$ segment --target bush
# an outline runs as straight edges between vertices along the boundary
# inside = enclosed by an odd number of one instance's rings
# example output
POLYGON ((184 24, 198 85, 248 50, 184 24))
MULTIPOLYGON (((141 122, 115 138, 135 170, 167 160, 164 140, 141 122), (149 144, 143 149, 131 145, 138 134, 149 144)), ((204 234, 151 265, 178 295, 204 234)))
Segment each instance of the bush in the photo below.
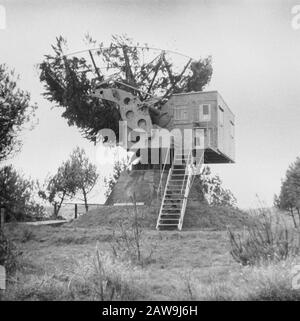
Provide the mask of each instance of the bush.
POLYGON ((300 253, 300 237, 299 230, 288 228, 285 222, 277 217, 276 222, 274 222, 274 216, 269 210, 260 210, 256 219, 246 228, 242 237, 239 233, 235 233, 230 229, 228 229, 228 233, 231 247, 230 253, 235 260, 243 265, 252 265, 263 262, 285 260, 289 257, 294 257, 300 253))
POLYGON ((136 204, 134 206, 133 215, 130 221, 126 224, 121 222, 119 225, 120 229, 119 233, 117 233, 121 235, 117 235, 115 229, 113 232, 112 252, 115 257, 123 261, 129 260, 132 264, 137 264, 143 266, 151 262, 154 249, 152 248, 146 253, 144 244, 143 243, 143 230, 141 222, 142 218, 139 214, 136 204))
POLYGON ((25 243, 29 241, 34 239, 35 237, 35 235, 32 229, 28 227, 24 227, 26 228, 22 229, 21 240, 22 243, 25 243))
POLYGON ((34 199, 35 190, 37 189, 37 183, 31 180, 27 179, 20 174, 10 165, 0 168, 0 207, 3 207, 5 209, 6 217, 6 221, 23 221, 35 219, 40 219, 44 216, 45 212, 44 207, 37 203, 34 199))
POLYGON ((0 265, 2 265, 6 268, 6 272, 10 275, 15 273, 19 266, 19 258, 22 253, 18 251, 18 250, 13 242, 8 239, 5 235, 4 232, 0 230, 0 265))

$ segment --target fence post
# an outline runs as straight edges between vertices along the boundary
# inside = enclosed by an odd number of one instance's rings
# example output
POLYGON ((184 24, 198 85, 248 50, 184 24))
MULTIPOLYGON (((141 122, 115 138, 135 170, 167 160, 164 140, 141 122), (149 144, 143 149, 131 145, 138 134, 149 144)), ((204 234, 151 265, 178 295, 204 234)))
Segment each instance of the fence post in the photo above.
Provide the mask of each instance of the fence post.
POLYGON ((57 216, 57 204, 55 201, 54 206, 54 215, 53 215, 55 219, 57 216))
POLYGON ((77 202, 75 205, 75 219, 77 219, 78 213, 77 202))
POLYGON ((4 229, 5 215, 5 209, 3 208, 1 208, 0 215, 0 229, 2 230, 4 229))

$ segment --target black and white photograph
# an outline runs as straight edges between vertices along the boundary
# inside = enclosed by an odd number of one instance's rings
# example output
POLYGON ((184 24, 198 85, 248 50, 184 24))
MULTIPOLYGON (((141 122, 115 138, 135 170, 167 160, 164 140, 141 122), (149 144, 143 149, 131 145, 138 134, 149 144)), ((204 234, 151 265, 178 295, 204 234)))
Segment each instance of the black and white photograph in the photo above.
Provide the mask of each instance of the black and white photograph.
POLYGON ((81 301, 95 302, 96 316, 129 319, 140 317, 201 317, 201 301, 300 301, 300 0, 48 0, 0 0, 0 302, 0 308, 9 301, 81 301))

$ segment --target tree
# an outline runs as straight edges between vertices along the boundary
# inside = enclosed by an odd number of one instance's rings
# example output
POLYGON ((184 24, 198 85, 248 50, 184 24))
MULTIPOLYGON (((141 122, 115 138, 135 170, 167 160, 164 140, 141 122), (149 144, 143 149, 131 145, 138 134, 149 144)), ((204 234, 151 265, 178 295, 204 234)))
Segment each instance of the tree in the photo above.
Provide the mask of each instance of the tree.
POLYGON ((24 220, 38 217, 43 216, 44 212, 44 208, 35 202, 34 197, 35 182, 31 180, 25 178, 21 175, 10 165, 4 167, 0 169, 0 208, 5 208, 6 212, 6 220, 24 220))
POLYGON ((76 190, 76 186, 73 169, 69 161, 63 163, 58 169, 56 174, 47 178, 44 184, 44 187, 40 189, 39 193, 38 193, 41 198, 47 201, 54 206, 54 217, 57 217, 65 198, 71 198, 75 196, 76 190))
POLYGON ((47 178, 44 186, 46 187, 40 189, 39 196, 54 206, 54 215, 56 218, 65 199, 72 199, 81 194, 84 202, 86 211, 88 211, 88 195, 95 186, 98 179, 98 176, 96 166, 91 163, 87 157, 84 150, 77 147, 72 153, 67 161, 63 162, 61 166, 58 169, 56 174, 47 178))
POLYGON ((281 188, 279 196, 275 195, 274 200, 274 205, 279 209, 287 211, 292 218, 295 227, 297 227, 297 223, 295 217, 295 213, 299 214, 298 215, 299 221, 300 224, 300 157, 297 157, 296 161, 290 165, 286 173, 285 179, 282 181, 281 188))
POLYGON ((99 130, 106 128, 113 129, 118 140, 118 123, 120 119, 120 113, 113 103, 90 97, 91 90, 96 82, 101 82, 113 75, 115 81, 114 85, 132 92, 143 101, 149 98, 151 94, 162 97, 153 105, 158 110, 168 100, 172 93, 186 92, 194 90, 201 91, 210 81, 212 73, 211 58, 209 57, 195 61, 187 60, 181 70, 177 71, 172 60, 166 52, 162 51, 152 61, 145 63, 143 60, 150 50, 147 45, 142 47, 126 36, 113 36, 110 45, 105 48, 102 42, 98 44, 89 36, 85 36, 88 43, 96 48, 93 57, 91 50, 89 59, 79 56, 65 56, 64 51, 67 41, 61 36, 56 39, 56 44, 52 46, 55 55, 46 55, 40 66, 40 79, 44 86, 45 90, 44 94, 46 98, 64 110, 62 117, 66 118, 70 126, 76 125, 89 140, 95 141, 99 130), (94 56, 102 63, 101 70, 96 66, 94 56), (123 84, 129 85, 132 89, 126 88, 123 84))
POLYGON ((118 179, 123 171, 127 168, 129 161, 129 159, 121 161, 119 160, 115 162, 113 167, 113 171, 112 175, 109 176, 104 178, 104 182, 106 190, 105 191, 105 196, 108 197, 111 193, 118 179))
POLYGON ((30 104, 30 94, 27 92, 22 90, 17 87, 18 76, 16 76, 14 71, 9 71, 5 64, 0 64, 0 161, 5 159, 14 152, 19 151, 21 144, 18 134, 25 128, 25 124, 32 124, 32 121, 35 115, 34 113, 37 107, 38 106, 30 104))
POLYGON ((86 155, 84 150, 77 147, 72 153, 70 157, 69 163, 72 171, 73 178, 76 190, 76 194, 81 194, 85 205, 86 213, 88 210, 88 194, 92 191, 96 184, 99 177, 96 166, 91 163, 86 155))
POLYGON ((210 205, 217 206, 223 206, 236 207, 236 199, 232 192, 228 189, 225 189, 222 185, 222 181, 218 175, 212 176, 210 168, 207 166, 205 166, 200 174, 196 178, 195 187, 198 192, 201 201, 207 201, 210 205))

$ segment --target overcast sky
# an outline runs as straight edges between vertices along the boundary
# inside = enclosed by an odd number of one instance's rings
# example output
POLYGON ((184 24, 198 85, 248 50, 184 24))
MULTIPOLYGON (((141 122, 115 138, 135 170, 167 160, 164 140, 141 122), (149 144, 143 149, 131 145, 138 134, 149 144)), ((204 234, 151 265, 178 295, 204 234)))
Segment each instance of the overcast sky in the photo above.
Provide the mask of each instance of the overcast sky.
POLYGON ((230 188, 236 196, 241 207, 257 206, 256 194, 271 206, 274 193, 278 193, 281 181, 288 166, 300 153, 300 30, 294 30, 291 25, 292 16, 291 10, 297 1, 166 1, 125 1, 76 1, 0 0, 0 4, 6 8, 6 29, 0 31, 0 63, 6 63, 21 75, 21 87, 31 92, 33 101, 37 102, 39 107, 38 111, 39 123, 33 131, 25 135, 23 150, 12 161, 15 166, 35 178, 43 179, 49 172, 53 172, 77 145, 84 147, 91 157, 95 157, 93 145, 82 138, 75 127, 68 127, 65 119, 61 118, 59 109, 51 109, 51 104, 41 96, 43 90, 38 77, 38 73, 34 66, 43 59, 43 55, 51 52, 50 46, 59 34, 68 38, 70 51, 84 49, 83 36, 87 32, 100 41, 108 42, 112 34, 126 33, 137 41, 156 47, 173 50, 195 57, 204 57, 212 54, 214 73, 208 90, 218 90, 236 116, 236 164, 212 166, 214 172, 220 175, 226 187, 230 188))

